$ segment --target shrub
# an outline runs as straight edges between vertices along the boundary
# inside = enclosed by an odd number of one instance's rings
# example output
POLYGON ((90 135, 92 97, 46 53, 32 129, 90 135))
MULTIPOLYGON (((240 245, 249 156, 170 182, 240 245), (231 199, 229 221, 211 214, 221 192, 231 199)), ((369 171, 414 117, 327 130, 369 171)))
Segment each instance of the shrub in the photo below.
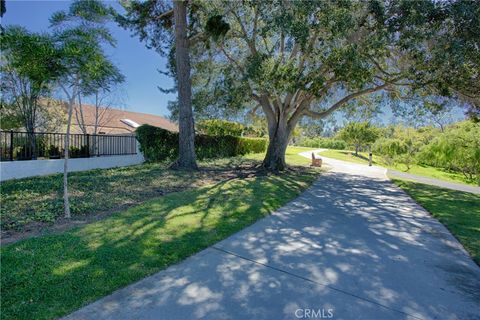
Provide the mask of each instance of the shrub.
POLYGON ((88 157, 88 152, 87 147, 88 146, 84 145, 79 148, 74 146, 69 147, 69 157, 72 158, 88 157))
POLYGON ((299 142, 298 145, 301 146, 315 148, 324 148, 342 150, 346 149, 347 145, 345 141, 336 139, 328 138, 306 138, 299 142))
MULTIPOLYGON (((220 136, 212 136, 199 134, 195 136, 195 144, 197 159, 203 159, 229 157, 251 153, 265 152, 267 140, 259 138, 250 138, 236 137, 228 135, 220 136)), ((160 128, 147 125, 141 125, 136 131, 137 138, 140 144, 140 149, 147 161, 153 162, 157 161, 172 160, 178 156, 178 142, 179 140, 178 133, 171 132, 160 128)))
POLYGON ((224 136, 228 135, 235 136, 241 136, 245 129, 244 125, 239 123, 218 119, 211 119, 207 120, 201 120, 197 122, 197 129, 199 133, 212 136, 224 136))
POLYGON ((420 151, 418 158, 420 163, 427 165, 438 167, 462 173, 465 177, 471 181, 477 181, 480 185, 480 124, 476 124, 471 122, 461 122, 446 128, 445 132, 439 135, 420 151))
POLYGON ((385 162, 389 165, 392 165, 400 159, 401 155, 406 153, 407 151, 406 145, 399 139, 393 138, 380 138, 373 144, 372 149, 373 152, 380 155, 385 162))
POLYGON ((60 148, 54 145, 50 145, 48 149, 48 157, 52 159, 55 158, 59 158, 61 157, 61 153, 60 148))

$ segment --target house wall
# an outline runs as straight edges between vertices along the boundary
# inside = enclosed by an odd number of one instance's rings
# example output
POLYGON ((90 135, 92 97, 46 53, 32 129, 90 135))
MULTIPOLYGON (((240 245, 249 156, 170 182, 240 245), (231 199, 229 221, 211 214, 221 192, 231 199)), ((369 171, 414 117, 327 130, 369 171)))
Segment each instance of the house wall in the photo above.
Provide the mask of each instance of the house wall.
MULTIPOLYGON (((49 159, 47 160, 6 161, 0 163, 0 181, 30 177, 35 176, 40 176, 63 172, 64 159, 49 159)), ((104 156, 87 158, 77 158, 69 159, 69 172, 84 171, 93 169, 119 167, 139 164, 144 162, 143 154, 138 149, 138 143, 137 146, 137 155, 104 156)))

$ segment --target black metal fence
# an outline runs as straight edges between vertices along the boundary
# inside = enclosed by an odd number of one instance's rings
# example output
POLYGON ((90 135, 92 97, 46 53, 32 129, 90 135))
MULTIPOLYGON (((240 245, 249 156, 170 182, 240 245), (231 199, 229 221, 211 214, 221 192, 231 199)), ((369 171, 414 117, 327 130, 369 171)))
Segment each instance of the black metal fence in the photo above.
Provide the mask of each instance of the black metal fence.
MULTIPOLYGON (((66 133, 34 133, 11 131, 0 131, 0 161, 46 159, 59 159, 64 157, 66 133)), ((71 134, 69 141, 69 157, 74 158, 117 155, 132 155, 137 153, 136 140, 135 136, 131 135, 101 135, 79 134, 71 134)))

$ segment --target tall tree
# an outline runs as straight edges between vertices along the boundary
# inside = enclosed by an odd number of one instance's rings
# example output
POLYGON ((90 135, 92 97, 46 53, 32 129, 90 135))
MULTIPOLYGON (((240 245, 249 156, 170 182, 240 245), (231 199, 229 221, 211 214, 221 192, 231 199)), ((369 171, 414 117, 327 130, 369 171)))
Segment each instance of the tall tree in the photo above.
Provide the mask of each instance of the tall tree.
POLYGON ((92 92, 101 87, 105 88, 111 83, 117 83, 123 81, 123 77, 119 71, 109 60, 105 54, 102 47, 105 43, 114 46, 115 42, 105 25, 112 17, 112 9, 106 6, 102 2, 95 0, 81 1, 83 0, 72 1, 68 12, 62 11, 54 13, 50 20, 51 25, 54 30, 61 64, 64 71, 58 84, 67 98, 68 108, 67 128, 64 145, 64 171, 63 175, 64 207, 64 212, 66 219, 71 217, 68 188, 68 167, 71 120, 76 99, 81 92, 92 92))
POLYGON ((434 94, 455 97, 462 95, 478 96, 476 77, 478 66, 478 34, 472 32, 471 26, 478 18, 469 12, 478 12, 478 2, 469 1, 393 1, 389 2, 371 1, 290 1, 286 0, 234 2, 233 1, 209 1, 201 23, 205 25, 213 14, 221 15, 230 28, 223 41, 210 42, 194 50, 192 58, 194 94, 205 98, 192 100, 207 103, 218 108, 261 108, 268 122, 269 145, 263 164, 266 169, 276 171, 285 169, 285 151, 293 130, 302 117, 322 119, 343 108, 362 97, 387 93, 392 99, 397 91, 420 91, 428 88, 434 94), (467 33, 458 32, 461 26, 469 29, 467 33), (460 46, 459 50, 452 48, 454 44, 460 46))
POLYGON ((189 54, 189 48, 187 30, 187 0, 173 0, 175 28, 175 55, 178 91, 179 117, 179 157, 176 164, 177 168, 188 169, 197 169, 194 143, 195 139, 194 122, 191 100, 190 59, 189 54))
POLYGON ((169 1, 158 0, 151 0, 147 1, 124 1, 123 5, 127 12, 125 16, 118 16, 118 20, 121 25, 132 30, 140 37, 141 41, 145 41, 148 48, 153 48, 162 55, 169 55, 170 70, 169 74, 175 78, 178 95, 179 114, 178 118, 179 126, 179 157, 175 163, 175 167, 186 169, 197 169, 194 142, 194 120, 191 102, 190 59, 189 53, 190 47, 198 38, 192 39, 191 35, 195 34, 194 30, 199 30, 192 17, 195 13, 196 8, 186 0, 175 0, 172 7, 169 1))

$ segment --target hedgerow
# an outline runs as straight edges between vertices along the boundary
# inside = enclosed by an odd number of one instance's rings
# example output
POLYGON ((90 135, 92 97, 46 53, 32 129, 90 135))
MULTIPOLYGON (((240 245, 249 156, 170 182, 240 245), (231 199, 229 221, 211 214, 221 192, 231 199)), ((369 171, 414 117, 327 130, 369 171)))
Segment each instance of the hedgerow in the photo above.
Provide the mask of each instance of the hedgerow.
MULTIPOLYGON (((195 135, 195 143, 196 155, 198 159, 205 159, 229 157, 251 153, 265 152, 267 140, 260 138, 254 138, 236 137, 227 135, 223 136, 214 136, 199 134, 195 135)), ((173 132, 149 125, 143 125, 136 129, 137 138, 140 144, 140 149, 147 161, 152 162, 170 160, 175 159, 178 155, 179 136, 177 132, 173 132)))

